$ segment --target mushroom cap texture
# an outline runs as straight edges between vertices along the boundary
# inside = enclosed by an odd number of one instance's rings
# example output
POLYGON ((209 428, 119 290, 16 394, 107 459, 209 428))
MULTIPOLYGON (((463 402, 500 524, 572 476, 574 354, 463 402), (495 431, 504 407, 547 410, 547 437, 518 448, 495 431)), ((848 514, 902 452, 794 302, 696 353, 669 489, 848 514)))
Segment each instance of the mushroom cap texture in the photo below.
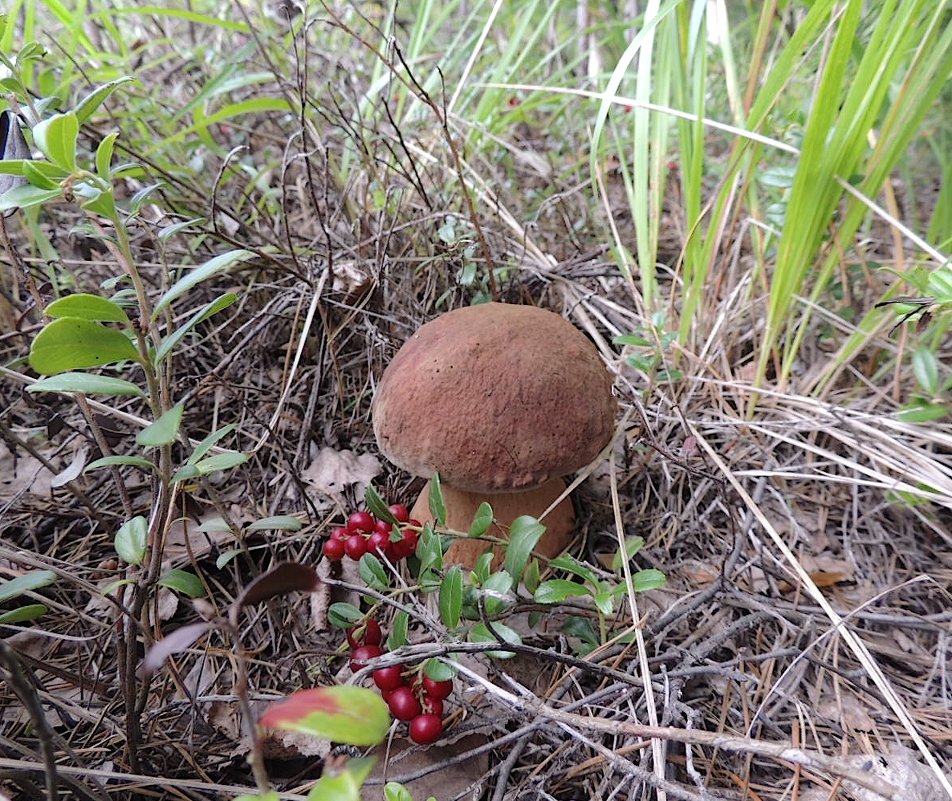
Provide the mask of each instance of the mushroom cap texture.
POLYGON ((505 492, 538 486, 553 477, 568 474, 590 463, 611 439, 617 406, 612 395, 612 378, 591 342, 560 315, 536 307, 490 303, 456 309, 425 324, 403 345, 385 371, 374 397, 373 427, 380 450, 393 463, 415 475, 429 477, 437 470, 446 484, 472 492, 505 492))

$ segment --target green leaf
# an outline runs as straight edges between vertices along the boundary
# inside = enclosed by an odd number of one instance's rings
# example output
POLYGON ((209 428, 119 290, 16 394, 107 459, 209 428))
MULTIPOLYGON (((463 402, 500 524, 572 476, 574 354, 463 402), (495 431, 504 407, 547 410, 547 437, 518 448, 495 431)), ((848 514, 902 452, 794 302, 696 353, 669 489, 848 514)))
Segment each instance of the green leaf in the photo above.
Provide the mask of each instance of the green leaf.
MULTIPOLYGON (((469 641, 476 643, 498 642, 485 624, 481 622, 474 625, 469 634, 469 641)), ((517 632, 496 620, 492 625, 494 631, 501 637, 504 642, 514 644, 521 644, 521 639, 517 632)), ((495 658, 504 659, 512 658, 514 653, 507 651, 487 651, 487 655, 495 658)))
POLYGON ((409 620, 408 613, 404 611, 400 611, 395 617, 392 624, 391 630, 386 642, 386 650, 391 651, 395 650, 406 644, 408 640, 408 624, 409 620))
POLYGON ((230 549, 221 553, 216 559, 216 568, 220 570, 233 560, 237 556, 241 553, 241 549, 237 548, 233 549, 230 549))
POLYGON ((27 387, 27 391, 35 393, 50 392, 79 392, 85 394, 97 394, 113 396, 144 396, 144 392, 137 386, 129 381, 109 376, 71 372, 68 372, 39 380, 27 387))
POLYGON ((919 384, 930 397, 935 397, 939 391, 938 363, 934 352, 926 346, 922 346, 915 351, 912 358, 912 364, 915 377, 919 384))
POLYGON ((510 594, 514 583, 511 575, 505 570, 500 570, 490 575, 483 583, 481 589, 483 596, 483 605, 487 615, 491 617, 497 616, 512 603, 513 599, 510 594))
POLYGON ((53 321, 44 327, 34 340, 30 349, 29 362, 32 368, 41 374, 50 375, 76 369, 100 366, 126 360, 138 361, 138 352, 127 336, 121 332, 104 326, 99 323, 74 317, 65 317, 53 321))
POLYGON ((148 523, 146 518, 142 516, 136 516, 124 523, 117 532, 115 539, 115 547, 119 557, 129 564, 136 565, 141 565, 146 553, 148 530, 148 523))
POLYGON ((637 536, 625 539, 623 549, 620 549, 614 554, 611 565, 613 570, 620 570, 623 563, 631 560, 643 547, 645 542, 643 537, 637 536))
POLYGON ((349 764, 339 773, 329 772, 321 776, 317 782, 308 794, 307 801, 361 801, 360 785, 348 768, 349 764))
POLYGON ((215 444, 237 428, 237 424, 229 423, 206 436, 195 447, 193 452, 188 459, 187 464, 193 465, 201 459, 215 444))
POLYGON ((160 447, 174 442, 178 434, 184 409, 184 404, 178 404, 162 414, 160 418, 139 432, 136 437, 136 443, 142 447, 147 448, 160 447))
POLYGON ((297 531, 302 528, 302 523, 298 518, 288 515, 277 516, 264 518, 255 521, 246 527, 246 531, 273 530, 297 531))
POLYGON ((529 562, 523 576, 523 582, 528 592, 534 594, 539 586, 541 578, 541 572, 538 559, 532 558, 529 562))
POLYGON ((156 305, 152 317, 154 321, 159 314, 174 301, 194 287, 225 270, 234 264, 244 262, 256 256, 252 251, 238 249, 221 254, 182 276, 160 299, 156 305))
POLYGON ((74 108, 74 113, 79 123, 84 123, 114 91, 124 84, 136 80, 128 75, 109 82, 98 87, 84 97, 74 108))
POLYGON ((122 307, 111 301, 92 294, 80 293, 66 296, 55 301, 46 308, 45 313, 52 318, 70 317, 79 318, 92 321, 129 323, 129 319, 122 307))
POLYGON ((24 163, 21 171, 23 176, 32 186, 45 191, 62 192, 61 183, 70 174, 47 162, 28 162, 24 163))
POLYGON ((246 454, 237 452, 226 452, 228 453, 217 454, 201 460, 194 464, 200 475, 207 475, 219 471, 227 470, 247 462, 249 457, 246 454))
POLYGON ((573 557, 567 554, 563 554, 558 557, 550 561, 549 566, 553 569, 563 570, 572 574, 576 575, 594 585, 598 583, 598 577, 589 567, 573 557))
POLYGON ((614 597, 611 591, 606 584, 603 582, 598 585, 598 588, 593 597, 595 605, 599 612, 605 616, 610 616, 614 610, 614 597))
POLYGON ((549 604, 559 603, 571 597, 591 595, 593 591, 584 585, 563 579, 554 579, 541 582, 533 596, 536 603, 549 604))
POLYGON ((632 586, 636 592, 644 592, 662 587, 666 582, 666 576, 662 571, 655 569, 646 569, 635 573, 632 577, 632 586))
POLYGON ((456 677, 457 671, 453 666, 436 658, 429 658, 424 664, 424 674, 435 681, 441 682, 451 680, 456 677))
POLYGON ((361 579, 370 587, 379 591, 386 591, 389 587, 389 577, 380 560, 374 554, 366 553, 359 559, 358 569, 358 573, 361 579))
POLYGON ((331 687, 320 687, 297 691, 287 698, 269 705, 258 722, 263 726, 314 735, 339 743, 360 746, 373 746, 383 741, 390 727, 391 719, 387 705, 376 691, 354 686, 335 686, 331 687))
POLYGON ((446 517, 446 508, 441 486, 441 481, 438 473, 434 473, 430 480, 429 486, 428 501, 429 509, 435 520, 437 525, 441 526, 445 525, 446 517))
POLYGON ((431 524, 427 522, 419 538, 416 554, 420 561, 420 576, 430 569, 438 570, 442 568, 442 559, 443 555, 440 538, 434 531, 431 524))
POLYGON ((33 591, 51 585, 56 579, 56 574, 51 571, 42 570, 29 572, 0 584, 0 604, 17 597, 28 591, 33 591))
POLYGON ((357 607, 352 604, 343 602, 338 602, 330 605, 328 609, 328 621, 333 625, 339 628, 349 628, 364 619, 364 615, 357 607))
POLYGON ((40 205, 63 196, 63 188, 49 189, 44 189, 30 185, 21 185, 4 192, 0 198, 0 213, 16 209, 25 209, 40 205))
POLYGON ((447 572, 441 584, 439 592, 439 609, 442 620, 449 629, 454 629, 459 626, 462 606, 463 584, 462 568, 458 565, 453 565, 447 572))
POLYGON ((384 788, 384 793, 385 801, 414 801, 413 796, 406 787, 401 784, 394 782, 388 782, 384 788))
POLYGON ((243 794, 236 797, 231 801, 280 801, 280 794, 274 791, 270 791, 262 794, 243 794))
POLYGON ((487 580, 491 572, 491 564, 494 558, 494 552, 491 550, 480 555, 477 559, 471 574, 471 581, 475 584, 480 585, 487 580))
POLYGON ((179 569, 171 569, 161 576, 158 581, 159 585, 164 586, 181 593, 193 599, 205 596, 205 588, 200 579, 193 573, 179 569))
POLYGON ((86 187, 76 186, 76 195, 86 198, 80 205, 83 209, 112 220, 116 218, 116 209, 114 196, 112 191, 103 191, 97 188, 89 186, 86 187))
POLYGON ((372 485, 368 485, 364 497, 365 503, 371 514, 378 518, 394 525, 399 523, 390 511, 386 503, 372 485))
POLYGON ((115 142, 119 134, 118 130, 110 133, 102 140, 97 148, 95 157, 97 174, 105 180, 110 181, 112 176, 110 167, 114 151, 115 142))
POLYGON ((949 413, 949 409, 946 405, 938 403, 930 403, 919 398, 918 400, 904 407, 897 412, 896 417, 903 422, 916 423, 930 422, 936 420, 946 417, 949 413))
POLYGON ((15 624, 29 622, 40 617, 49 610, 44 604, 29 604, 15 609, 0 613, 0 624, 15 624))
POLYGON ((209 303, 199 311, 189 320, 169 336, 162 341, 153 358, 153 363, 158 366, 196 326, 213 315, 233 304, 237 299, 237 295, 233 293, 225 293, 209 303))
POLYGON ((506 547, 505 568, 512 575, 514 582, 518 583, 521 579, 525 566, 532 551, 545 532, 545 526, 532 516, 524 515, 516 518, 511 524, 509 541, 506 547))
POLYGON ((108 456, 95 460, 85 467, 83 472, 85 473, 106 467, 117 466, 137 466, 149 470, 154 469, 154 464, 144 457, 134 456, 108 456))
POLYGON ((38 149, 53 163, 71 172, 76 171, 76 150, 79 127, 79 122, 75 113, 70 112, 55 115, 36 124, 32 130, 34 141, 38 149))
POLYGON ((471 537, 479 537, 485 534, 492 524, 494 518, 494 514, 492 508, 489 503, 484 501, 480 503, 469 530, 468 535, 471 537))
POLYGON ((215 517, 203 522, 195 531, 199 533, 222 533, 231 531, 230 525, 221 517, 215 517))

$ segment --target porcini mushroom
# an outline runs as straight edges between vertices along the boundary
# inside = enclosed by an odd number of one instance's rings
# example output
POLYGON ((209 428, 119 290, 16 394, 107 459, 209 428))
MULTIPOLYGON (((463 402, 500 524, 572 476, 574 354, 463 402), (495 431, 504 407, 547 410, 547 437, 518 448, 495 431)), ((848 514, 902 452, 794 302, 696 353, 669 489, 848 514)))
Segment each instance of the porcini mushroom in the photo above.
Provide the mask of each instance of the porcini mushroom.
MULTIPOLYGON (((424 324, 401 348, 383 374, 373 403, 373 427, 380 450, 391 462, 413 474, 429 478, 437 471, 441 479, 449 529, 467 531, 482 500, 490 502, 497 526, 488 533, 501 538, 518 515, 540 516, 565 490, 564 476, 589 464, 611 439, 616 411, 611 376, 591 342, 560 315, 536 307, 489 303, 457 309, 424 324)), ((568 547, 573 535, 574 513, 570 499, 565 498, 542 521, 548 528, 535 551, 551 559, 568 547)), ((471 567, 487 544, 477 539, 459 539, 448 549, 447 562, 471 567)), ((421 521, 432 519, 427 504, 428 484, 410 514, 421 521)))

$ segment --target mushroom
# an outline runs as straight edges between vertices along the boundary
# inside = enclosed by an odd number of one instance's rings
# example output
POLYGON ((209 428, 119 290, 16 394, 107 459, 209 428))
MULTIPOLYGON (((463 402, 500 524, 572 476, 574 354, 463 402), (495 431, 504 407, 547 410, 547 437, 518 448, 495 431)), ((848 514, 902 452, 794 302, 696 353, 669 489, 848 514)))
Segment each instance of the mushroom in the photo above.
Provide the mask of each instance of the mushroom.
MULTIPOLYGON (((428 478, 439 473, 450 529, 467 531, 481 502, 490 502, 496 521, 488 533, 504 540, 512 520, 521 515, 540 516, 565 490, 564 476, 591 463, 612 437, 616 407, 612 392, 612 378, 591 342, 560 315, 532 306, 489 303, 456 309, 425 324, 403 345, 384 372, 373 401, 373 428, 381 452, 393 463, 412 474, 428 478)), ((547 529, 535 552, 549 559, 565 550, 573 538, 574 510, 567 496, 542 520, 547 529)), ((487 544, 477 539, 457 539, 447 552, 447 561, 471 568, 487 544)), ((429 481, 410 514, 423 522, 432 519, 428 506, 429 481)))

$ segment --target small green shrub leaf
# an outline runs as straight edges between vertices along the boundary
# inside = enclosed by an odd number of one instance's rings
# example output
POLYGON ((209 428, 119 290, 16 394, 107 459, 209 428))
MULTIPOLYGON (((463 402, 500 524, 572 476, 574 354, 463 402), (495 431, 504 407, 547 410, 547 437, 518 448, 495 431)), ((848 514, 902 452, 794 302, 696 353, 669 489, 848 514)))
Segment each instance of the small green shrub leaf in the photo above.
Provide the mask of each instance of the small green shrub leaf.
POLYGON ((125 522, 118 531, 115 538, 115 548, 119 557, 129 564, 136 565, 141 565, 146 552, 148 529, 148 523, 146 518, 142 516, 136 516, 125 522))
POLYGON ((520 581, 530 554, 546 531, 545 526, 532 516, 524 515, 514 519, 510 528, 509 542, 506 548, 505 567, 516 583, 520 581))
POLYGON ((153 358, 154 364, 158 365, 168 357, 185 337, 198 325, 205 320, 233 304, 237 299, 237 293, 225 293, 209 303, 178 329, 162 341, 153 358))
POLYGON ((178 434, 184 410, 183 404, 178 404, 162 414, 160 418, 139 432, 136 437, 137 444, 145 448, 160 447, 174 442, 178 434))
POLYGON ((187 464, 193 465, 197 462, 218 442, 237 428, 237 424, 229 423, 206 436, 196 446, 189 458, 187 464))
POLYGON ((114 151, 115 142, 119 134, 118 130, 110 133, 102 140, 97 148, 95 157, 97 173, 100 177, 108 181, 111 179, 111 171, 110 167, 114 151))
POLYGON ((33 127, 32 131, 36 147, 53 163, 71 172, 76 171, 76 149, 79 127, 79 122, 75 113, 68 112, 61 114, 57 114, 38 123, 33 127))
POLYGON ((84 473, 107 467, 120 466, 134 466, 150 470, 154 468, 153 463, 144 457, 134 456, 124 456, 119 455, 113 456, 103 457, 92 462, 84 468, 84 473))
POLYGON ((259 519, 248 525, 246 531, 273 530, 297 531, 302 528, 302 523, 298 518, 288 515, 283 515, 259 519))
POLYGON ((116 377, 72 372, 66 372, 39 380, 27 387, 27 391, 35 393, 50 392, 78 392, 90 395, 95 394, 113 396, 144 396, 144 392, 136 385, 128 381, 116 377))
POLYGON ((631 560, 644 546, 644 537, 636 536, 625 539, 623 549, 620 549, 614 554, 611 565, 613 570, 617 570, 621 569, 623 562, 631 560))
POLYGON ((424 674, 435 681, 447 681, 456 677, 458 671, 451 665, 436 658, 430 658, 424 664, 424 674))
POLYGON ((64 317, 50 322, 35 338, 30 349, 29 362, 32 368, 42 375, 51 375, 71 370, 101 366, 121 361, 138 359, 138 352, 127 336, 121 332, 104 326, 97 322, 74 317, 64 317))
POLYGON ((358 569, 358 573, 361 579, 370 587, 379 591, 386 591, 389 587, 389 577, 380 560, 374 554, 366 553, 359 559, 358 569))
POLYGON ((934 397, 938 394, 939 386, 938 364, 935 354, 930 348, 923 346, 915 351, 912 358, 912 365, 916 379, 921 387, 930 397, 934 397))
POLYGON ((662 587, 666 582, 666 576, 662 571, 655 569, 648 569, 639 571, 632 576, 632 583, 633 587, 636 592, 644 592, 662 587))
POLYGON ((262 726, 311 734, 339 743, 360 746, 373 746, 383 741, 390 726, 391 718, 386 704, 377 692, 364 688, 352 686, 333 686, 301 690, 282 700, 269 705, 259 721, 262 726))
POLYGON ((425 572, 432 569, 438 570, 442 568, 442 558, 443 554, 440 537, 434 533, 431 523, 426 523, 419 538, 416 554, 420 561, 420 576, 422 577, 425 572))
POLYGON ((158 584, 183 594, 190 598, 199 598, 205 595, 205 589, 200 579, 193 573, 175 568, 168 571, 159 578, 158 584))
POLYGON ((591 595, 592 591, 587 587, 578 583, 562 579, 554 579, 541 582, 534 594, 534 599, 537 603, 548 604, 559 603, 571 597, 591 595))
POLYGON ((84 97, 74 108, 74 113, 80 124, 85 122, 114 91, 124 84, 132 81, 135 79, 127 75, 104 84, 98 87, 84 97))
POLYGON ((397 616, 393 620, 393 624, 390 629, 390 633, 387 637, 387 651, 394 651, 407 644, 407 632, 410 622, 410 616, 405 612, 397 612, 397 616))
POLYGON ((435 520, 437 525, 441 526, 445 525, 446 519, 446 508, 441 486, 441 481, 438 473, 434 473, 430 480, 429 486, 428 501, 429 509, 435 520))
POLYGON ((237 249, 219 255, 182 276, 159 300, 153 312, 153 319, 157 318, 160 313, 174 301, 199 284, 224 271, 235 264, 249 260, 256 255, 252 252, 247 250, 237 249))
POLYGON ((559 569, 575 575, 592 584, 597 584, 598 578, 592 569, 568 554, 563 554, 550 561, 549 566, 553 569, 559 569))
POLYGON ((414 801, 413 796, 405 786, 396 782, 388 782, 384 788, 384 795, 385 801, 414 801))
POLYGON ((328 621, 333 625, 339 628, 348 628, 359 622, 364 618, 364 614, 354 605, 346 602, 339 602, 330 605, 328 609, 328 621))
POLYGON ((63 188, 45 189, 30 185, 21 185, 8 190, 0 198, 0 213, 18 209, 24 209, 34 207, 62 197, 63 193, 63 188))
POLYGON ((458 565, 453 565, 447 572, 441 584, 439 592, 439 609, 442 620, 449 629, 454 629, 459 625, 462 607, 463 585, 462 568, 458 565))
POLYGON ((492 524, 494 518, 494 514, 491 505, 485 501, 480 503, 471 525, 468 533, 470 537, 478 537, 483 536, 492 524))
MULTIPOLYGON (((498 642, 497 638, 491 633, 485 623, 480 622, 474 625, 469 634, 469 641, 476 643, 494 643, 498 642)), ((504 642, 516 645, 521 644, 521 639, 517 632, 504 624, 497 621, 492 623, 492 628, 504 642)), ((514 654, 509 651, 487 651, 487 655, 495 658, 504 659, 512 658, 514 654)))
POLYGON ((18 624, 32 621, 40 617, 49 610, 44 604, 29 604, 15 609, 0 613, 0 624, 18 624))
POLYGON ((111 301, 93 294, 80 293, 66 296, 55 301, 46 308, 45 313, 52 318, 70 317, 79 318, 92 321, 128 323, 129 319, 122 307, 111 301))
POLYGON ((0 604, 19 596, 26 592, 43 588, 53 583, 56 579, 56 574, 51 571, 32 571, 0 584, 0 604))
POLYGON ((238 452, 226 452, 228 453, 217 454, 198 461, 194 465, 200 475, 207 475, 219 471, 227 470, 240 465, 248 461, 248 455, 238 452))
POLYGON ((389 509, 387 504, 372 485, 368 485, 364 497, 365 503, 370 513, 377 518, 393 524, 398 522, 389 509))
POLYGON ((205 521, 196 529, 197 532, 202 533, 222 533, 231 531, 230 525, 221 517, 216 516, 205 521))

